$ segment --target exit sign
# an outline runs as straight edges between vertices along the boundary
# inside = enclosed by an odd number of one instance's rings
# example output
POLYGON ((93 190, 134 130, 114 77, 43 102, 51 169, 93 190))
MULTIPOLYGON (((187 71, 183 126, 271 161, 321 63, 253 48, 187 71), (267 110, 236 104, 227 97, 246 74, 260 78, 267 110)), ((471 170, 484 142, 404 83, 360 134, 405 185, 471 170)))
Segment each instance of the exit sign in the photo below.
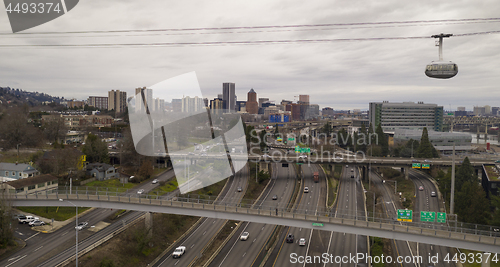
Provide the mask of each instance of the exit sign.
POLYGON ((322 223, 312 223, 312 226, 317 226, 322 227, 325 225, 322 223))

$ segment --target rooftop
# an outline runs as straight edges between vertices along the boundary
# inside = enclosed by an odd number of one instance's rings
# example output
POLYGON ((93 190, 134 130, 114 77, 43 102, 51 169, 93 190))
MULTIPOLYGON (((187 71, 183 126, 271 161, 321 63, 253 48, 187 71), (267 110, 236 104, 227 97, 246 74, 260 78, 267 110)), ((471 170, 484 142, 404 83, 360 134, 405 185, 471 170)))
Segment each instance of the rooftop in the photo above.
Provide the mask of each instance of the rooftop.
POLYGON ((22 188, 26 187, 26 186, 38 184, 43 183, 50 181, 57 180, 58 178, 52 175, 48 174, 43 174, 45 175, 41 175, 28 178, 20 179, 13 181, 5 182, 9 185, 15 188, 15 189, 22 188))

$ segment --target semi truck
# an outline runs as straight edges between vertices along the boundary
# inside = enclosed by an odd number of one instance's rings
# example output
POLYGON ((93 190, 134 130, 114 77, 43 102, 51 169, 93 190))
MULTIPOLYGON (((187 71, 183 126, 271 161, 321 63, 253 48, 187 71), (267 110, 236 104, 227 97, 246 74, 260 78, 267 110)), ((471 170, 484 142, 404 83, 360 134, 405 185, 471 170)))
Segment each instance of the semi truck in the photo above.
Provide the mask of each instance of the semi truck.
POLYGON ((319 182, 319 172, 314 172, 313 175, 314 182, 317 183, 319 182))

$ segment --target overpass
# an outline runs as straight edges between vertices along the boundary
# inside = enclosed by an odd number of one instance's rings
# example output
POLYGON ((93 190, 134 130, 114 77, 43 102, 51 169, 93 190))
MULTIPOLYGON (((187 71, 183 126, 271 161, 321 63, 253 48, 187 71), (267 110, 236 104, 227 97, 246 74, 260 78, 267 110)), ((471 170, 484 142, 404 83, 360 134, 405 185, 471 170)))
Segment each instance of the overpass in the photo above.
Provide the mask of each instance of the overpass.
POLYGON ((178 198, 165 200, 150 196, 136 197, 115 195, 108 192, 94 192, 81 194, 68 194, 64 193, 27 195, 21 194, 6 194, 3 198, 10 201, 13 206, 71 206, 92 207, 110 209, 120 209, 205 217, 279 225, 285 225, 295 227, 380 237, 382 238, 402 240, 451 247, 456 247, 485 252, 500 253, 500 234, 490 227, 489 229, 482 229, 477 227, 469 228, 454 227, 446 224, 403 223, 389 220, 375 220, 369 221, 367 217, 349 218, 329 217, 328 212, 319 212, 315 215, 304 213, 270 209, 256 209, 239 205, 218 205, 211 202, 206 202, 198 198, 178 198))

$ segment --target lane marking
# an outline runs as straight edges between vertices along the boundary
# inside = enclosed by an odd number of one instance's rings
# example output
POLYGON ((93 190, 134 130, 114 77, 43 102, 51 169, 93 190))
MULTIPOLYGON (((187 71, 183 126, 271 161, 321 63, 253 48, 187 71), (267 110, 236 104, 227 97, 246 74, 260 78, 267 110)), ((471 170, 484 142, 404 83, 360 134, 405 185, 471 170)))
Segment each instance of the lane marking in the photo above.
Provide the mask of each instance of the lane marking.
POLYGON ((33 251, 35 252, 42 248, 43 246, 44 245, 41 246, 38 248, 33 251))
POLYGON ((22 257, 7 265, 4 267, 7 267, 13 264, 27 256, 28 255, 26 255, 22 256, 22 257))
POLYGON ((26 241, 39 234, 41 233, 39 232, 37 232, 37 233, 31 236, 24 240, 25 241, 26 241))

